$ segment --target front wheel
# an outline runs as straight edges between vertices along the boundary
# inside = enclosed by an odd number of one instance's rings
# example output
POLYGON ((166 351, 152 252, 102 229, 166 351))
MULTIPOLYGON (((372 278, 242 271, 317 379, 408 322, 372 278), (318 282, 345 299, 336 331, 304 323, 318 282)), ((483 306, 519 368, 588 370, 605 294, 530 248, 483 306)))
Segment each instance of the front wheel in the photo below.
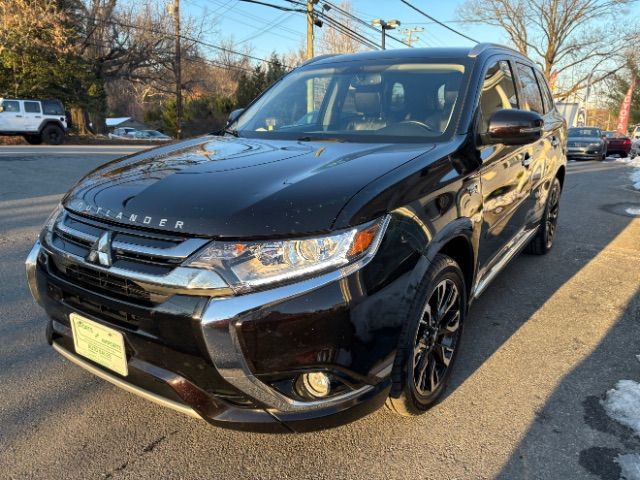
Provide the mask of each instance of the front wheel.
POLYGON ((48 144, 53 145, 58 145, 62 144, 64 137, 64 131, 59 126, 55 125, 47 125, 42 131, 42 137, 44 141, 48 144))
POLYGON ((456 262, 446 255, 438 254, 429 268, 417 291, 413 307, 400 335, 398 347, 392 373, 393 385, 385 406, 393 412, 403 416, 415 416, 423 413, 436 403, 445 390, 459 347, 466 310, 466 293, 462 271, 456 262))
POLYGON ((561 193, 561 185, 559 180, 556 176, 553 180, 551 185, 542 219, 539 225, 538 231, 525 249, 525 252, 530 254, 543 255, 549 252, 553 245, 557 228, 557 222, 559 214, 559 204, 561 193))

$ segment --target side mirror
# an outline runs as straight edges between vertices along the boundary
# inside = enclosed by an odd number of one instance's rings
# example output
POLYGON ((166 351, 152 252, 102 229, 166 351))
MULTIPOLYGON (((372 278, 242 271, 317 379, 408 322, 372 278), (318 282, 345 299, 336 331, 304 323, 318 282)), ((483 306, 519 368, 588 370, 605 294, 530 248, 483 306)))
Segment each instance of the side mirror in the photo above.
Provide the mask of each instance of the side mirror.
POLYGON ((227 122, 227 125, 229 125, 236 121, 241 114, 242 114, 245 109, 244 108, 240 108, 235 110, 234 110, 229 114, 227 122))
POLYGON ((544 121, 540 115, 535 112, 516 109, 505 109, 496 111, 492 114, 489 120, 488 132, 481 134, 482 143, 487 145, 494 144, 502 144, 512 146, 524 145, 532 143, 540 139, 542 135, 544 121))

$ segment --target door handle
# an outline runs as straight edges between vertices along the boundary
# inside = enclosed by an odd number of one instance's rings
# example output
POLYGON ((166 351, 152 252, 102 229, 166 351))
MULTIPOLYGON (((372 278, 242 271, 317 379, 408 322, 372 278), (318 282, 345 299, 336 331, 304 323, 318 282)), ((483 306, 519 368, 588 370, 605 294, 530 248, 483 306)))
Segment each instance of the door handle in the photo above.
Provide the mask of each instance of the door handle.
POLYGON ((15 115, 15 118, 22 118, 22 115, 15 115))
POLYGON ((552 136, 551 139, 551 144, 553 148, 557 148, 559 144, 559 140, 556 136, 552 136))
POLYGON ((43 118, 39 115, 35 115, 37 116, 34 116, 34 118, 43 118))
POLYGON ((532 158, 528 152, 524 154, 522 158, 522 164, 525 168, 529 168, 532 158))

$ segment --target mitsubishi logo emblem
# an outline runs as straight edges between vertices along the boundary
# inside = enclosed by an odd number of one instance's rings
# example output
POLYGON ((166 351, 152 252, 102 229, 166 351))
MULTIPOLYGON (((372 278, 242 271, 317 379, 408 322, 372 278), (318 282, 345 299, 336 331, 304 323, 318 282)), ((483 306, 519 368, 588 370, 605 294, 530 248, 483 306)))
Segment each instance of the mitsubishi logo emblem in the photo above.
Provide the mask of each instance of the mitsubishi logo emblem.
POLYGON ((90 252, 87 257, 87 261, 98 264, 105 267, 111 267, 112 263, 111 240, 111 232, 107 231, 102 234, 95 242, 92 246, 90 252))

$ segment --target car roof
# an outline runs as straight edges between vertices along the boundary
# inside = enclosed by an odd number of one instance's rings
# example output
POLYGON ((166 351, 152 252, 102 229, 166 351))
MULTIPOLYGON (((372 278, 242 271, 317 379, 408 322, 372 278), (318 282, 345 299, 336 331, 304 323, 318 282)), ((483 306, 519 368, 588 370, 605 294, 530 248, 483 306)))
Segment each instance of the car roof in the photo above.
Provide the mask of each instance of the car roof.
POLYGON ((4 97, 0 97, 0 101, 6 100, 21 101, 31 101, 36 102, 49 101, 53 101, 57 102, 62 103, 60 100, 56 99, 44 99, 24 98, 20 98, 4 97))
POLYGON ((430 58, 428 59, 449 58, 473 59, 483 54, 502 53, 506 53, 526 59, 530 61, 527 57, 521 54, 517 51, 507 46, 493 43, 480 43, 471 47, 448 47, 408 48, 381 50, 362 52, 350 54, 325 55, 313 58, 302 64, 301 66, 311 65, 326 65, 339 62, 345 62, 366 60, 411 59, 430 58))

